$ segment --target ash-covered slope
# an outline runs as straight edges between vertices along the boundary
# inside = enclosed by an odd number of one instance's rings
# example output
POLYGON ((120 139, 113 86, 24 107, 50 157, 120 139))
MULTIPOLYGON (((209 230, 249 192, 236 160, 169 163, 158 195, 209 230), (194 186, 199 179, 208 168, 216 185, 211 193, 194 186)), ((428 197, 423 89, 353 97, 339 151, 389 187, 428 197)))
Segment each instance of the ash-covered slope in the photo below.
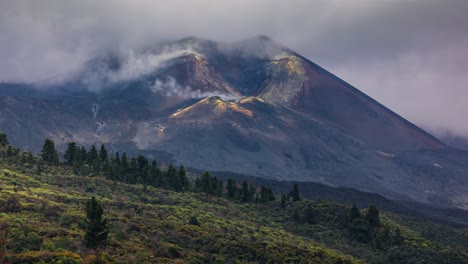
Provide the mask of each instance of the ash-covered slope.
POLYGON ((312 181, 380 193, 395 199, 410 199, 442 206, 468 207, 468 156, 466 152, 452 150, 438 140, 309 60, 265 37, 261 36, 242 42, 227 44, 192 37, 152 47, 136 52, 112 52, 89 61, 86 67, 67 82, 46 90, 14 89, 14 85, 0 84, 0 129, 10 134, 12 144, 38 150, 44 138, 52 138, 60 147, 73 140, 81 144, 107 143, 116 151, 138 152, 170 162, 181 162, 188 166, 205 170, 226 171, 278 180, 312 181))

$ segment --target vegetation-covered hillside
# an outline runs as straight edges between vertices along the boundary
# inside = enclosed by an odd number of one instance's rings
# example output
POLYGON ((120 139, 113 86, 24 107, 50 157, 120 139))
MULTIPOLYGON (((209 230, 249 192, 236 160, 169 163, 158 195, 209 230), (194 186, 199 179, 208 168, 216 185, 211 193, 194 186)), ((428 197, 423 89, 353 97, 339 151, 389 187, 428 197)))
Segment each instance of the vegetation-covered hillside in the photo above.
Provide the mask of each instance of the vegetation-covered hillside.
POLYGON ((224 183, 207 173, 200 176, 186 175, 183 168, 176 169, 171 166, 159 166, 141 158, 129 159, 129 169, 121 170, 122 158, 117 167, 116 155, 93 157, 94 149, 81 151, 78 166, 67 155, 63 163, 58 162, 52 142, 46 142, 40 158, 9 146, 6 138, 0 134, 0 219, 1 225, 0 256, 5 263, 165 263, 412 263, 467 263, 468 230, 456 229, 384 212, 374 207, 360 209, 324 201, 301 200, 300 185, 288 194, 273 194, 270 189, 230 180, 224 183), (90 224, 85 210, 92 197, 104 208, 103 215, 108 227, 107 241, 95 247, 86 243, 85 234, 90 224))

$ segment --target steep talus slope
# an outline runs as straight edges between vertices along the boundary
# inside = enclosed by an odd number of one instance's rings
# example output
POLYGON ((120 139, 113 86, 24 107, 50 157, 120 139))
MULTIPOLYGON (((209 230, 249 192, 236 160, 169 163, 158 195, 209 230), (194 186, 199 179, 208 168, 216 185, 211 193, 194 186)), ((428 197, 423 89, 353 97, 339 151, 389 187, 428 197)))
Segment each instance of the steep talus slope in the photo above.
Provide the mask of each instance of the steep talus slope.
POLYGON ((383 148, 388 151, 398 151, 412 149, 427 148, 436 149, 445 147, 443 143, 413 125, 362 93, 324 70, 318 66, 298 56, 292 55, 291 56, 272 62, 275 66, 271 72, 271 77, 267 79, 259 96, 267 101, 289 106, 296 110, 315 115, 334 124, 348 133, 370 144, 383 148))
POLYGON ((15 89, 18 85, 0 84, 0 129, 10 134, 15 145, 39 151, 43 138, 52 138, 61 149, 67 142, 74 141, 86 145, 103 143, 110 144, 114 151, 140 153, 169 162, 181 163, 204 170, 227 171, 277 180, 311 181, 379 193, 395 199, 409 199, 441 206, 468 208, 468 161, 466 152, 457 152, 345 82, 296 53, 263 36, 232 44, 214 42, 192 37, 150 48, 138 53, 105 55, 89 61, 86 68, 69 81, 52 89, 15 89))

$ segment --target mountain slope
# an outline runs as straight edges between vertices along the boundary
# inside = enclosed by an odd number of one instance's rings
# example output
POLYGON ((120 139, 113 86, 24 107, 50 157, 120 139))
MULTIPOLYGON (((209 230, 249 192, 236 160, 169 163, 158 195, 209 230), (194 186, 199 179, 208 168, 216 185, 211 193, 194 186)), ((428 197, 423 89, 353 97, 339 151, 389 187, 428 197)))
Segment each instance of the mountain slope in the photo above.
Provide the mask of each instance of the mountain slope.
POLYGON ((381 211, 377 214, 378 226, 370 227, 366 215, 368 210, 360 210, 356 219, 351 219, 351 207, 322 201, 284 201, 240 203, 217 195, 208 195, 201 192, 177 192, 140 184, 126 184, 119 181, 106 179, 101 175, 90 174, 85 176, 73 174, 71 169, 65 165, 57 166, 47 166, 37 158, 21 153, 12 154, 0 144, 0 179, 2 190, 0 197, 0 231, 2 255, 7 263, 41 263, 45 262, 88 263, 95 258, 96 251, 85 247, 83 240, 86 224, 83 204, 93 195, 104 206, 104 216, 108 221, 110 229, 108 244, 101 250, 101 254, 111 263, 317 263, 412 263, 417 262, 440 263, 464 263, 467 257, 466 246, 468 242, 462 229, 456 229, 381 211))
POLYGON ((15 89, 18 85, 0 83, 0 129, 10 135, 13 144, 38 151, 44 138, 52 138, 61 148, 70 141, 86 145, 106 143, 115 151, 144 154, 167 162, 178 162, 203 170, 226 171, 277 180, 311 181, 379 193, 393 199, 412 200, 443 207, 468 208, 468 152, 453 150, 435 138, 305 58, 263 36, 244 41, 227 44, 192 37, 133 52, 115 52, 94 58, 87 63, 85 68, 64 83, 40 89, 27 88, 15 89))
POLYGON ((268 80, 259 96, 269 102, 276 103, 289 106, 296 110, 315 115, 334 124, 348 133, 374 146, 382 148, 386 151, 398 151, 423 148, 436 149, 445 148, 444 144, 432 136, 412 124, 361 92, 309 61, 299 56, 292 55, 277 62, 276 70, 268 80))

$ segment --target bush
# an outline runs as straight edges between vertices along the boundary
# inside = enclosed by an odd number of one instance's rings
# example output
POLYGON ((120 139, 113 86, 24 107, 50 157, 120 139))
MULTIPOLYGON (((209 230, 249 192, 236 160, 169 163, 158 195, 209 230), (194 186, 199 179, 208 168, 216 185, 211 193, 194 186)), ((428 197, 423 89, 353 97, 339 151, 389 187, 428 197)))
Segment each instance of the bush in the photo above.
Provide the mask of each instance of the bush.
POLYGON ((87 257, 85 263, 88 264, 105 264, 110 263, 104 256, 100 255, 91 255, 87 257))
POLYGON ((1 212, 14 213, 20 212, 23 208, 21 204, 16 196, 9 196, 6 201, 2 201, 0 204, 0 210, 1 212))
POLYGON ((36 251, 31 251, 9 256, 6 263, 18 263, 27 264, 32 263, 30 264, 37 263, 51 263, 74 264, 79 264, 83 263, 82 258, 78 255, 69 251, 63 252, 36 251))
POLYGON ((193 225, 200 226, 201 224, 198 219, 194 216, 192 216, 189 221, 189 224, 193 225))
POLYGON ((31 251, 37 251, 41 249, 43 241, 43 238, 39 236, 36 232, 29 232, 26 230, 14 229, 10 230, 8 248, 15 253, 19 253, 30 250, 31 251))

